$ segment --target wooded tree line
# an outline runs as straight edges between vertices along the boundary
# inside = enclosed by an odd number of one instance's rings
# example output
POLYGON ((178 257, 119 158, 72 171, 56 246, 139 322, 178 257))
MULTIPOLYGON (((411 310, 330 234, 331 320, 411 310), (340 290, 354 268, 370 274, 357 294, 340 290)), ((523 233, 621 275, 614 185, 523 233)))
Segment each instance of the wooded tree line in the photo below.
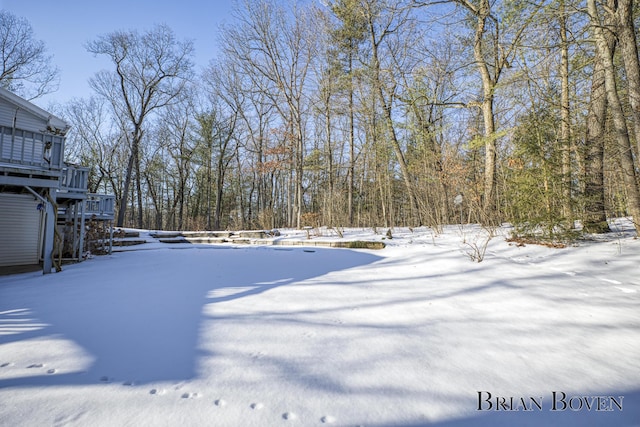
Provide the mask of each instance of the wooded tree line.
POLYGON ((73 127, 68 146, 77 162, 91 166, 91 191, 114 193, 119 205, 118 225, 160 229, 208 229, 318 226, 439 226, 456 222, 515 223, 523 233, 535 229, 551 235, 571 228, 580 219, 588 232, 608 231, 607 217, 632 216, 637 224, 640 217, 640 70, 637 45, 640 6, 631 0, 551 0, 542 2, 487 0, 338 0, 294 3, 272 0, 247 1, 238 5, 229 24, 220 29, 216 58, 202 72, 194 69, 192 42, 179 40, 170 28, 161 25, 145 31, 114 31, 85 45, 90 52, 110 58, 113 68, 97 73, 90 82, 96 96, 65 105, 65 115, 73 127))

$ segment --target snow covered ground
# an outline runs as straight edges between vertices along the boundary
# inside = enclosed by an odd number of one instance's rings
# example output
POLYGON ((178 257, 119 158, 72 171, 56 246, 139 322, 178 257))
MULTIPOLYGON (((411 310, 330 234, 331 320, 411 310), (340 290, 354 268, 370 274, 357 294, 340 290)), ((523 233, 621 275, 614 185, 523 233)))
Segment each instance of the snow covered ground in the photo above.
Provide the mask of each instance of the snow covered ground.
MULTIPOLYGON (((384 250, 355 250, 314 247, 207 245, 149 243, 66 267, 62 273, 44 276, 36 273, 0 277, 0 426, 315 426, 509 426, 513 425, 640 426, 640 241, 619 220, 617 232, 563 249, 510 244, 500 235, 491 239, 483 252, 486 233, 478 227, 446 227, 441 233, 428 229, 396 229, 384 250), (471 261, 480 254, 485 256, 481 263, 471 261)), ((348 229, 343 239, 383 240, 386 230, 348 229)), ((326 230, 312 241, 341 239, 334 232, 326 230)), ((281 238, 305 239, 305 235, 291 231, 281 238)))

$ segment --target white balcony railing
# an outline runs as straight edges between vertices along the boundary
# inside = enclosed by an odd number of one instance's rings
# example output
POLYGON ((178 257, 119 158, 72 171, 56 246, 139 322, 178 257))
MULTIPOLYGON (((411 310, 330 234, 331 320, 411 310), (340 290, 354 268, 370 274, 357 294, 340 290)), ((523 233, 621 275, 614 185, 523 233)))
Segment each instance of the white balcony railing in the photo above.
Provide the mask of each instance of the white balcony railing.
POLYGON ((111 195, 97 194, 87 194, 85 202, 85 208, 84 212, 87 219, 113 220, 115 212, 115 196, 111 195))
POLYGON ((63 159, 64 143, 64 137, 62 136, 27 131, 0 126, 0 163, 25 167, 38 170, 61 170, 64 165, 63 159))

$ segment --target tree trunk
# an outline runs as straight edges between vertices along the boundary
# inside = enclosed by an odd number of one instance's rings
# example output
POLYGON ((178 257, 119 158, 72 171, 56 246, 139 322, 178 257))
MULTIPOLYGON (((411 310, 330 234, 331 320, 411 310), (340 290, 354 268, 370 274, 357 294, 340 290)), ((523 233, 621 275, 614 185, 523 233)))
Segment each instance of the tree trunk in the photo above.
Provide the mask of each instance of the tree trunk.
POLYGON ((607 102, 603 64, 599 57, 601 53, 596 51, 594 70, 592 80, 591 97, 586 121, 587 129, 586 128, 584 167, 585 174, 584 181, 584 197, 585 209, 583 223, 584 230, 590 233, 601 233, 610 231, 607 221, 605 206, 604 168, 604 153, 606 120, 607 102))
POLYGON ((331 133, 332 129, 331 122, 331 109, 330 104, 331 100, 329 95, 326 100, 325 109, 326 107, 325 124, 326 140, 328 153, 327 151, 327 170, 329 186, 329 194, 328 198, 330 205, 328 209, 324 209, 327 215, 324 219, 326 221, 326 225, 330 226, 334 226, 334 219, 333 210, 335 194, 335 178, 333 152, 331 133))
POLYGON ((304 193, 303 181, 304 167, 304 138, 300 116, 298 113, 297 118, 298 120, 297 125, 297 152, 297 162, 296 185, 296 204, 297 208, 296 215, 296 228, 299 229, 302 227, 302 214, 304 207, 303 193, 304 193))
MULTIPOLYGON (((497 219, 494 214, 496 211, 496 161, 497 155, 496 148, 494 108, 494 102, 495 84, 484 56, 483 38, 486 30, 486 21, 490 14, 490 6, 488 0, 482 0, 477 10, 477 21, 474 39, 474 56, 481 78, 483 89, 483 98, 481 106, 484 126, 485 163, 484 176, 483 201, 484 221, 491 223, 495 222, 497 219)), ((494 71, 498 74, 498 69, 494 71)))
POLYGON ((130 155, 128 160, 127 167, 125 174, 125 178, 124 185, 122 192, 122 197, 120 201, 116 223, 116 227, 123 227, 125 219, 129 194, 130 187, 135 163, 137 156, 138 146, 138 142, 136 138, 132 142, 132 146, 130 155))
POLYGON ((565 4, 562 0, 559 20, 560 26, 561 50, 561 65, 560 69, 561 87, 561 119, 559 141, 562 154, 562 214, 570 228, 574 228, 574 223, 572 211, 571 184, 571 128, 569 82, 569 50, 567 34, 567 18, 565 4))
POLYGON ((141 182, 140 161, 140 155, 139 157, 140 150, 136 148, 135 153, 135 167, 136 171, 135 175, 136 181, 136 188, 138 209, 137 222, 137 227, 140 229, 145 228, 143 225, 143 215, 142 190, 141 182))
POLYGON ((496 207, 496 163, 497 155, 495 135, 495 124, 493 110, 493 90, 486 87, 482 107, 483 118, 485 134, 485 159, 483 197, 484 222, 493 223, 499 219, 495 217, 496 207))
POLYGON ((354 217, 353 196, 355 185, 355 123, 354 100, 353 69, 353 56, 351 52, 349 54, 349 77, 350 81, 349 92, 349 152, 350 156, 349 160, 348 175, 348 225, 353 227, 354 223, 354 217))
POLYGON ((608 42, 598 15, 595 0, 588 0, 588 9, 591 16, 597 49, 600 53, 605 76, 605 90, 615 130, 615 136, 624 184, 627 194, 627 208, 635 223, 640 223, 640 195, 634 163, 632 149, 625 116, 616 86, 616 76, 613 61, 614 45, 613 49, 608 42))
POLYGON ((224 153, 221 153, 218 161, 217 168, 216 190, 215 195, 215 203, 214 222, 213 226, 215 230, 220 230, 221 228, 222 200, 223 202, 223 191, 225 172, 224 174, 226 168, 224 164, 224 160, 222 157, 224 153))
MULTIPOLYGON (((633 126, 638 155, 640 156, 640 61, 638 57, 638 50, 633 17, 633 0, 618 0, 617 19, 618 38, 619 42, 627 78, 629 103, 632 109, 633 126)), ((636 223, 640 223, 640 219, 635 218, 636 223)))
POLYGON ((412 212, 412 220, 416 226, 421 224, 420 211, 414 191, 411 176, 399 142, 396 133, 393 123, 391 103, 387 101, 385 96, 380 75, 381 67, 379 59, 377 46, 373 30, 371 30, 371 37, 374 72, 374 82, 381 104, 387 129, 390 137, 393 150, 399 165, 409 200, 412 212))

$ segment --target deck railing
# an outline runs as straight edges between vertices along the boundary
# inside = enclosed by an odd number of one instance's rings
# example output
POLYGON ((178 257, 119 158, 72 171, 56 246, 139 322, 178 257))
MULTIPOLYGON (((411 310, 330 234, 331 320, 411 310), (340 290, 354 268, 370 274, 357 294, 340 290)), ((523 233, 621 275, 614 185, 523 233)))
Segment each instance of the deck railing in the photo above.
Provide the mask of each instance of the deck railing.
POLYGON ((115 212, 115 196, 111 195, 97 194, 87 194, 87 198, 85 201, 85 217, 88 219, 113 220, 115 212))
POLYGON ((60 190, 65 192, 76 193, 86 193, 88 188, 88 184, 89 168, 73 165, 65 165, 62 169, 61 173, 60 190))
POLYGON ((27 131, 0 126, 0 163, 4 163, 12 165, 27 167, 31 169, 48 170, 61 170, 64 166, 63 158, 64 156, 64 137, 61 136, 27 131))

